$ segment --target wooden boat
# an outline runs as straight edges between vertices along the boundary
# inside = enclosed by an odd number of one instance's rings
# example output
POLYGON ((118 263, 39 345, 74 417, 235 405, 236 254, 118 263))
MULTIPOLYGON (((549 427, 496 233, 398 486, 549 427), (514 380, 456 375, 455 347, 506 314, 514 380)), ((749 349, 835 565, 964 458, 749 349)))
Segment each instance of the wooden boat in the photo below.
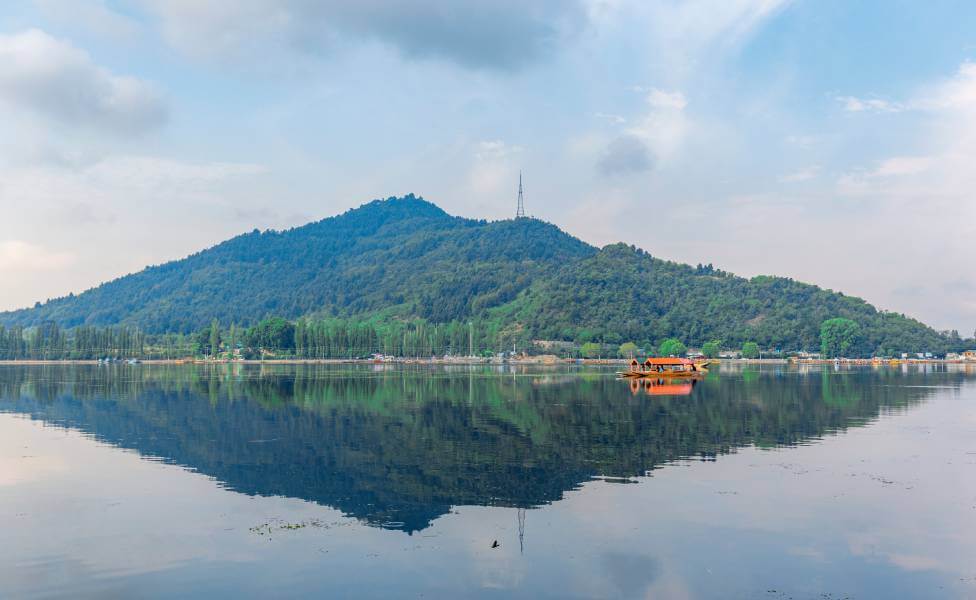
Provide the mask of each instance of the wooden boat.
POLYGON ((708 360, 696 361, 685 358, 648 358, 642 364, 635 359, 631 361, 629 370, 616 373, 618 376, 626 378, 654 378, 677 377, 702 377, 707 374, 708 366, 708 360))

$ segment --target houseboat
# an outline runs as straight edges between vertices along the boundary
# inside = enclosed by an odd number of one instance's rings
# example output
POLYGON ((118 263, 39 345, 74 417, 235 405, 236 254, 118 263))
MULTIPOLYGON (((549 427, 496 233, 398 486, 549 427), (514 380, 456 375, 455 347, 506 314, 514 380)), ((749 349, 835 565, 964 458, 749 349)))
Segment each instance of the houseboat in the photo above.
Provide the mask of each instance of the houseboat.
POLYGON ((707 374, 708 360, 695 361, 685 358, 648 358, 642 363, 632 358, 629 370, 616 373, 621 377, 630 378, 694 377, 702 377, 707 374))

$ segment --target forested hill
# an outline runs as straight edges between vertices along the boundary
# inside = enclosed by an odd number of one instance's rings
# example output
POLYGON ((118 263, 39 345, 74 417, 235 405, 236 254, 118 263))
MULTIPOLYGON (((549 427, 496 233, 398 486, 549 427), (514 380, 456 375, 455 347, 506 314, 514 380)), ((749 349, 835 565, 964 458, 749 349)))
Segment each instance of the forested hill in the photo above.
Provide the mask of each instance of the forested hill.
POLYGON ((226 324, 249 325, 268 315, 296 318, 308 314, 349 316, 380 312, 439 321, 467 318, 512 300, 532 282, 561 265, 592 255, 597 250, 542 221, 527 219, 489 222, 452 217, 430 202, 411 196, 371 202, 341 215, 285 231, 252 231, 190 256, 111 281, 79 295, 53 300, 34 308, 0 314, 0 324, 35 325, 51 319, 64 327, 126 323, 150 332, 191 331, 207 325, 215 318, 226 324))
POLYGON ((0 313, 0 325, 29 327, 52 321, 62 326, 129 324, 151 333, 196 331, 212 322, 250 326, 267 316, 328 318, 421 319, 434 323, 477 320, 524 339, 545 339, 655 342, 673 335, 692 345, 716 338, 729 348, 749 339, 772 348, 817 349, 821 322, 834 317, 848 317, 859 325, 858 352, 941 350, 948 340, 922 323, 891 313, 882 313, 862 300, 782 278, 759 277, 748 280, 706 266, 697 268, 656 259, 644 251, 620 244, 597 249, 540 220, 522 219, 491 222, 453 217, 425 200, 411 196, 374 201, 344 214, 285 231, 252 231, 180 260, 153 266, 76 295, 52 300, 29 309, 0 313))

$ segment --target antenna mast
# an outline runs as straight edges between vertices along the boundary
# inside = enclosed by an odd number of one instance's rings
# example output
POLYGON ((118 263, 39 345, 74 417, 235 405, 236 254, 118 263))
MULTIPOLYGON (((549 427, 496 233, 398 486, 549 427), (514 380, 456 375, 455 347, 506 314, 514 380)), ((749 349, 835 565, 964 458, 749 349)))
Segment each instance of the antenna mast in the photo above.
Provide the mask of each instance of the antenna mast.
POLYGON ((519 179, 518 197, 516 219, 525 217, 525 213, 524 206, 523 196, 522 175, 520 170, 519 179))

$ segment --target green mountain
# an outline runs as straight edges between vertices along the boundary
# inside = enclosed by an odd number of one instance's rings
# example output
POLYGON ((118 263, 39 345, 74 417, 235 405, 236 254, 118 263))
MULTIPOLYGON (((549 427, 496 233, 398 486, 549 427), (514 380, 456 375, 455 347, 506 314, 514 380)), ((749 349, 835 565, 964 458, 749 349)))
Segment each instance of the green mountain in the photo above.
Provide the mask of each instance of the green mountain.
POLYGON ((430 323, 479 321, 494 323, 495 330, 507 330, 522 339, 655 343, 673 335, 694 346, 716 338, 731 348, 751 340, 764 346, 791 349, 818 348, 821 322, 838 316, 854 320, 860 327, 856 350, 860 355, 878 351, 943 351, 951 341, 920 322, 892 313, 880 312, 862 300, 784 278, 772 277, 741 278, 708 266, 693 267, 657 259, 642 250, 616 243, 599 250, 535 218, 491 222, 453 217, 424 199, 410 196, 371 202, 341 215, 284 231, 252 231, 187 257, 116 279, 80 294, 52 300, 29 309, 0 313, 0 325, 29 327, 52 321, 63 327, 127 324, 151 333, 197 331, 217 318, 222 324, 253 325, 267 316, 329 318, 422 319, 430 323))

